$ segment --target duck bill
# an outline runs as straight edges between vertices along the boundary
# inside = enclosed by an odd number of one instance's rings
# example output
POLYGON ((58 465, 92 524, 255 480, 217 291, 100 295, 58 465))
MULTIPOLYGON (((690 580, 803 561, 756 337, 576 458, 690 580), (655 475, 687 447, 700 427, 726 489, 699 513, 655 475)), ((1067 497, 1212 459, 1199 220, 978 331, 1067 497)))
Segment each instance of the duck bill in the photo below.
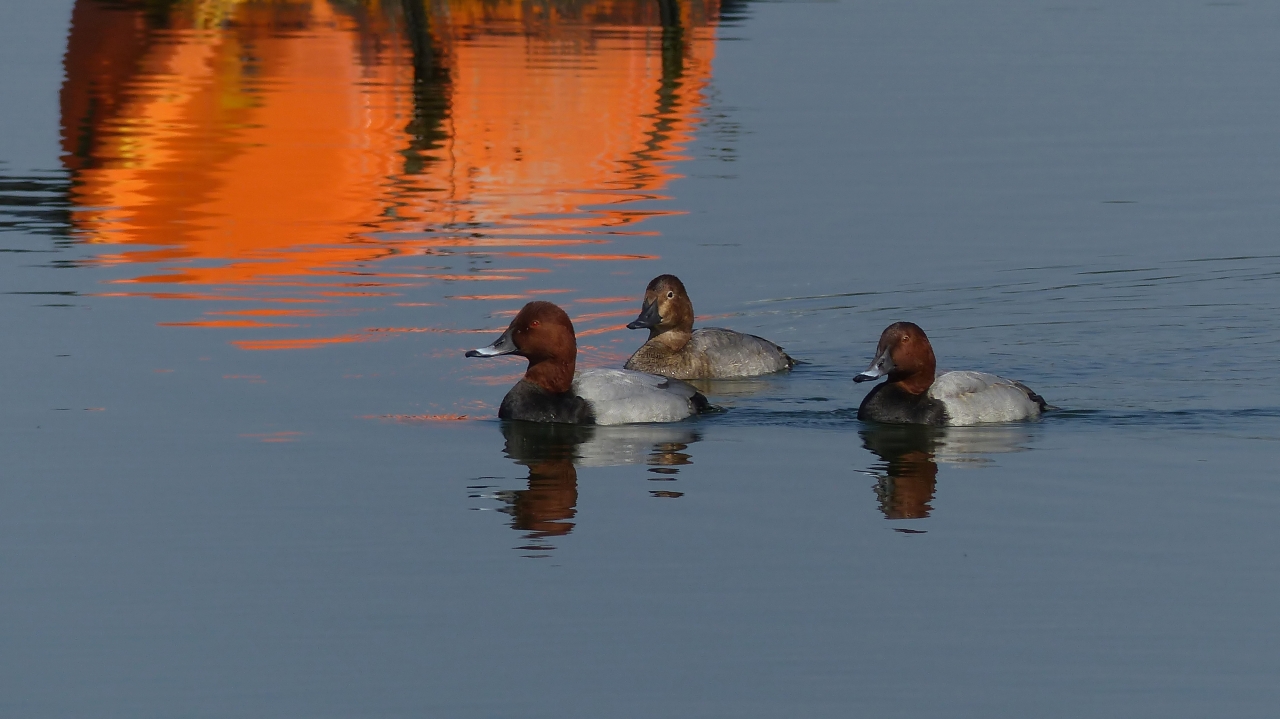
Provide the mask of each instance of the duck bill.
POLYGON ((465 356, 469 358, 474 357, 491 357, 514 354, 518 352, 512 334, 512 329, 509 327, 501 336, 490 345, 467 351, 465 356))
POLYGON ((638 318, 627 325, 628 329, 654 328, 661 322, 661 319, 656 301, 644 303, 638 318))
POLYGON ((889 348, 885 348, 872 362, 867 369, 855 376, 852 380, 856 383, 871 381, 876 380, 892 371, 894 367, 890 354, 889 348))

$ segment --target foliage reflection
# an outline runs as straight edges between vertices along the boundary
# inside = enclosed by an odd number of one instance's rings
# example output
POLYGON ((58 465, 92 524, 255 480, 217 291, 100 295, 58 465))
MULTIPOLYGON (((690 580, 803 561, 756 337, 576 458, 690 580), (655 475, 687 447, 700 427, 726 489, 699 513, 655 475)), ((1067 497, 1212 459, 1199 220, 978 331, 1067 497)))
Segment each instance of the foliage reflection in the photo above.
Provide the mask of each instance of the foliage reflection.
MULTIPOLYGON (((632 205, 662 197, 695 127, 714 52, 715 1, 591 0, 584 2, 308 0, 261 2, 230 0, 135 1, 77 0, 66 55, 62 105, 64 165, 71 174, 72 230, 80 240, 105 246, 93 262, 144 265, 121 280, 123 294, 160 298, 312 301, 330 304, 468 281, 520 282, 528 268, 568 261, 624 262, 653 256, 609 252, 605 245, 660 210, 632 205), (389 259, 431 257, 425 265, 384 265, 389 259), (200 294, 162 288, 205 286, 200 294)), ((245 348, 287 348, 289 343, 269 343, 245 348)))

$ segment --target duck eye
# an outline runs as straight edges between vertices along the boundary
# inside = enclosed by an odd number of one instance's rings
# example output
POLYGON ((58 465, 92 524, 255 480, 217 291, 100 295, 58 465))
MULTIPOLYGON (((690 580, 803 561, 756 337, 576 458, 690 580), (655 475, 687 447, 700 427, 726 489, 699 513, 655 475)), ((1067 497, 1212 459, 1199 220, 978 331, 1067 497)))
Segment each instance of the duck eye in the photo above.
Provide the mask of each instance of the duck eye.
POLYGON ((540 326, 540 321, 536 320, 535 320, 530 323, 529 327, 531 328, 535 328, 539 326, 540 326))
POLYGON ((674 297, 674 292, 672 291, 668 291, 667 296, 669 299, 674 297))

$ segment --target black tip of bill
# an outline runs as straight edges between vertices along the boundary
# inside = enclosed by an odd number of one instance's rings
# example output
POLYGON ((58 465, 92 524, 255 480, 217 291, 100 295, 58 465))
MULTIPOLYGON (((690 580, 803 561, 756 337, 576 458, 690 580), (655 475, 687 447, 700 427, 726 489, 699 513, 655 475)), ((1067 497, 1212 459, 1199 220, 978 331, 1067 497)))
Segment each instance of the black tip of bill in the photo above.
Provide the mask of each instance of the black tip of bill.
POLYGON ((658 325, 661 321, 661 319, 656 302, 651 302, 643 305, 640 313, 638 317, 626 326, 629 329, 637 329, 652 328, 658 325))

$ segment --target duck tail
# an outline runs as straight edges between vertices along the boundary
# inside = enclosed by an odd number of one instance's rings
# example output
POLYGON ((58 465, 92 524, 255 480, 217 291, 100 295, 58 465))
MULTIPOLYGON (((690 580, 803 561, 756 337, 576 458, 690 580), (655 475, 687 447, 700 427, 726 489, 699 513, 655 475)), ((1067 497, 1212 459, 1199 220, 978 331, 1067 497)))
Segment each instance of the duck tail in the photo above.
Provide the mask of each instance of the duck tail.
POLYGON ((1025 393, 1031 400, 1037 404, 1042 412, 1059 409, 1058 407, 1048 404, 1045 399, 1020 381, 1013 381, 1014 385, 1025 393))
POLYGON ((696 413, 702 413, 708 411, 712 406, 704 395, 700 392, 695 392, 689 400, 696 413))

